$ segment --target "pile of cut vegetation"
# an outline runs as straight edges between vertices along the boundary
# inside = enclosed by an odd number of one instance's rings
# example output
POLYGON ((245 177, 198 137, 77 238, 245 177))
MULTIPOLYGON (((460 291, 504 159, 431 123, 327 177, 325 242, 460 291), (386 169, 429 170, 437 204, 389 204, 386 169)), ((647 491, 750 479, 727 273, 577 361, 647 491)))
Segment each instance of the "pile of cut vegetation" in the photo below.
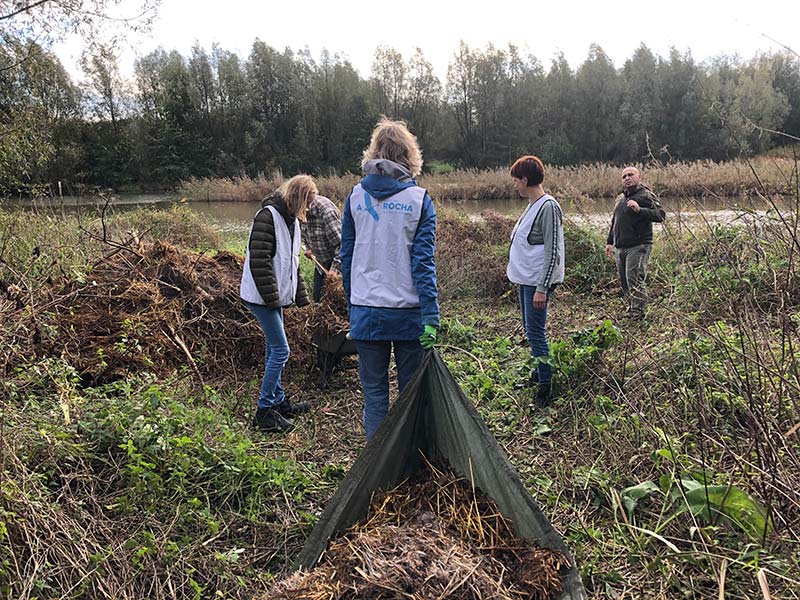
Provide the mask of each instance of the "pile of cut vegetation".
POLYGON ((139 253, 119 252, 101 263, 83 281, 70 283, 58 292, 52 302, 57 318, 58 335, 50 341, 50 351, 63 354, 83 377, 96 382, 118 379, 128 373, 149 370, 165 375, 183 366, 211 373, 254 365, 262 356, 258 350, 263 344, 259 328, 239 299, 238 288, 241 275, 240 261, 233 253, 221 252, 213 257, 189 252, 163 242, 156 242, 139 253))
POLYGON ((511 232, 515 223, 515 219, 492 210, 484 210, 477 219, 462 215, 446 213, 438 217, 436 240, 436 259, 438 284, 442 299, 464 296, 498 297, 512 288, 506 276, 506 269, 511 232))
MULTIPOLYGON (((224 250, 213 256, 190 252, 164 242, 157 242, 135 249, 122 249, 104 258, 85 277, 49 291, 28 311, 32 314, 30 326, 16 330, 28 334, 14 341, 18 352, 10 365, 23 363, 36 357, 55 356, 66 359, 77 371, 85 384, 94 385, 116 380, 141 371, 150 371, 163 376, 185 367, 204 376, 230 375, 252 367, 263 366, 263 335, 256 321, 239 298, 242 258, 224 250)), ((307 316, 300 310, 288 310, 286 314, 286 327, 292 350, 292 367, 310 366, 310 335, 307 316)))
POLYGON ((312 304, 308 311, 309 315, 307 329, 312 332, 317 332, 323 335, 332 337, 349 330, 349 321, 347 307, 347 303, 341 277, 326 276, 325 284, 320 302, 312 304))
POLYGON ((415 598, 424 599, 451 599, 542 600, 554 597, 563 589, 559 569, 569 565, 568 559, 558 551, 538 547, 514 534, 508 520, 502 516, 496 504, 453 473, 428 464, 415 481, 408 482, 390 491, 377 494, 371 503, 367 517, 329 544, 317 567, 308 571, 298 571, 273 586, 266 598, 274 600, 293 600, 370 598, 376 600, 415 598))

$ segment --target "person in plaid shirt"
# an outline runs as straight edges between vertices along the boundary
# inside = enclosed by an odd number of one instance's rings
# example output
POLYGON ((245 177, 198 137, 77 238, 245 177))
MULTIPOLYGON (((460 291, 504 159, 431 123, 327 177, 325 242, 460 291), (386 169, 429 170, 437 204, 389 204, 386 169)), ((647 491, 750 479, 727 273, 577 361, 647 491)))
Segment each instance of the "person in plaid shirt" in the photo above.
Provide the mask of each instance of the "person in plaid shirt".
MULTIPOLYGON (((306 215, 306 221, 302 226, 302 239, 305 246, 305 254, 308 258, 312 258, 332 275, 337 276, 341 269, 340 261, 341 231, 342 215, 336 205, 329 199, 323 196, 317 195, 310 205, 306 215)), ((320 267, 315 265, 313 284, 312 297, 315 302, 319 302, 321 297, 326 274, 320 270, 320 267)))

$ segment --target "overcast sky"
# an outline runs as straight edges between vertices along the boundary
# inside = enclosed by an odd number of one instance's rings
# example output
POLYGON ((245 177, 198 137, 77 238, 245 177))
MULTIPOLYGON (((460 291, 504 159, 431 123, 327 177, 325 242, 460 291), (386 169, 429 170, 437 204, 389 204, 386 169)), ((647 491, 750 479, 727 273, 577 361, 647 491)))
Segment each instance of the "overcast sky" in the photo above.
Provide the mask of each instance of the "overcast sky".
MULTIPOLYGON (((131 38, 121 49, 123 72, 132 73, 133 60, 162 45, 166 50, 176 49, 187 56, 196 40, 209 50, 214 42, 246 59, 256 37, 280 50, 288 46, 295 50, 308 47, 316 60, 322 49, 346 55, 363 77, 368 77, 374 51, 380 44, 391 46, 408 58, 419 46, 442 80, 460 40, 480 49, 490 42, 501 48, 511 42, 536 56, 547 67, 560 50, 574 68, 586 58, 591 43, 599 44, 619 68, 643 41, 657 54, 666 56, 672 45, 682 52, 689 50, 698 62, 722 53, 749 58, 762 51, 779 50, 781 43, 800 53, 800 0, 763 0, 759 2, 684 0, 641 2, 556 0, 552 2, 493 0, 478 3, 476 8, 468 8, 466 1, 408 0, 397 2, 357 2, 350 0, 163 0, 151 33, 131 38)), ((56 50, 72 74, 78 75, 77 63, 82 43, 73 39, 59 45, 56 50)))

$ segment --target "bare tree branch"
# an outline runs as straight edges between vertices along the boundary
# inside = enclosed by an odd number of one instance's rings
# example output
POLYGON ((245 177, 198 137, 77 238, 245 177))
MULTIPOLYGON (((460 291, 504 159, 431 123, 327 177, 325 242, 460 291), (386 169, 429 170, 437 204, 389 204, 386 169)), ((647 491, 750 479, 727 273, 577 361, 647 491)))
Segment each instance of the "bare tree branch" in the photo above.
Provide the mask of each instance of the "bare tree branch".
POLYGON ((20 8, 12 12, 5 15, 0 15, 0 21, 12 18, 18 15, 29 11, 39 6, 54 0, 37 0, 36 2, 20 8))
POLYGON ((739 113, 752 129, 788 138, 789 139, 800 142, 800 138, 784 132, 775 130, 760 126, 755 123, 746 115, 739 113))
POLYGON ((775 39, 766 34, 762 33, 761 35, 767 39, 775 43, 784 48, 784 49, 798 57, 800 56, 797 52, 790 47, 775 39))
POLYGON ((1 67, 0 68, 0 73, 16 68, 33 58, 41 56, 41 53, 37 51, 38 46, 32 42, 30 42, 28 47, 28 51, 26 55, 22 58, 17 60, 17 62, 1 67))

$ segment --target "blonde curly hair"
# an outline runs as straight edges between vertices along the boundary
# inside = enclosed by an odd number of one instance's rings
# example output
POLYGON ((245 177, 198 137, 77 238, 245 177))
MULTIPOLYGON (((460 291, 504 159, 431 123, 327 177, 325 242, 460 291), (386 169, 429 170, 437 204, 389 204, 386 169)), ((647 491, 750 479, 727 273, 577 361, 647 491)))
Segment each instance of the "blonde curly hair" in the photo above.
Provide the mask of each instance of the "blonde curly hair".
POLYGON ((405 122, 397 120, 393 120, 383 117, 373 131, 369 146, 364 150, 362 158, 362 169, 369 160, 380 159, 388 159, 405 167, 414 178, 421 172, 423 163, 422 152, 419 147, 416 136, 410 132, 405 122))

